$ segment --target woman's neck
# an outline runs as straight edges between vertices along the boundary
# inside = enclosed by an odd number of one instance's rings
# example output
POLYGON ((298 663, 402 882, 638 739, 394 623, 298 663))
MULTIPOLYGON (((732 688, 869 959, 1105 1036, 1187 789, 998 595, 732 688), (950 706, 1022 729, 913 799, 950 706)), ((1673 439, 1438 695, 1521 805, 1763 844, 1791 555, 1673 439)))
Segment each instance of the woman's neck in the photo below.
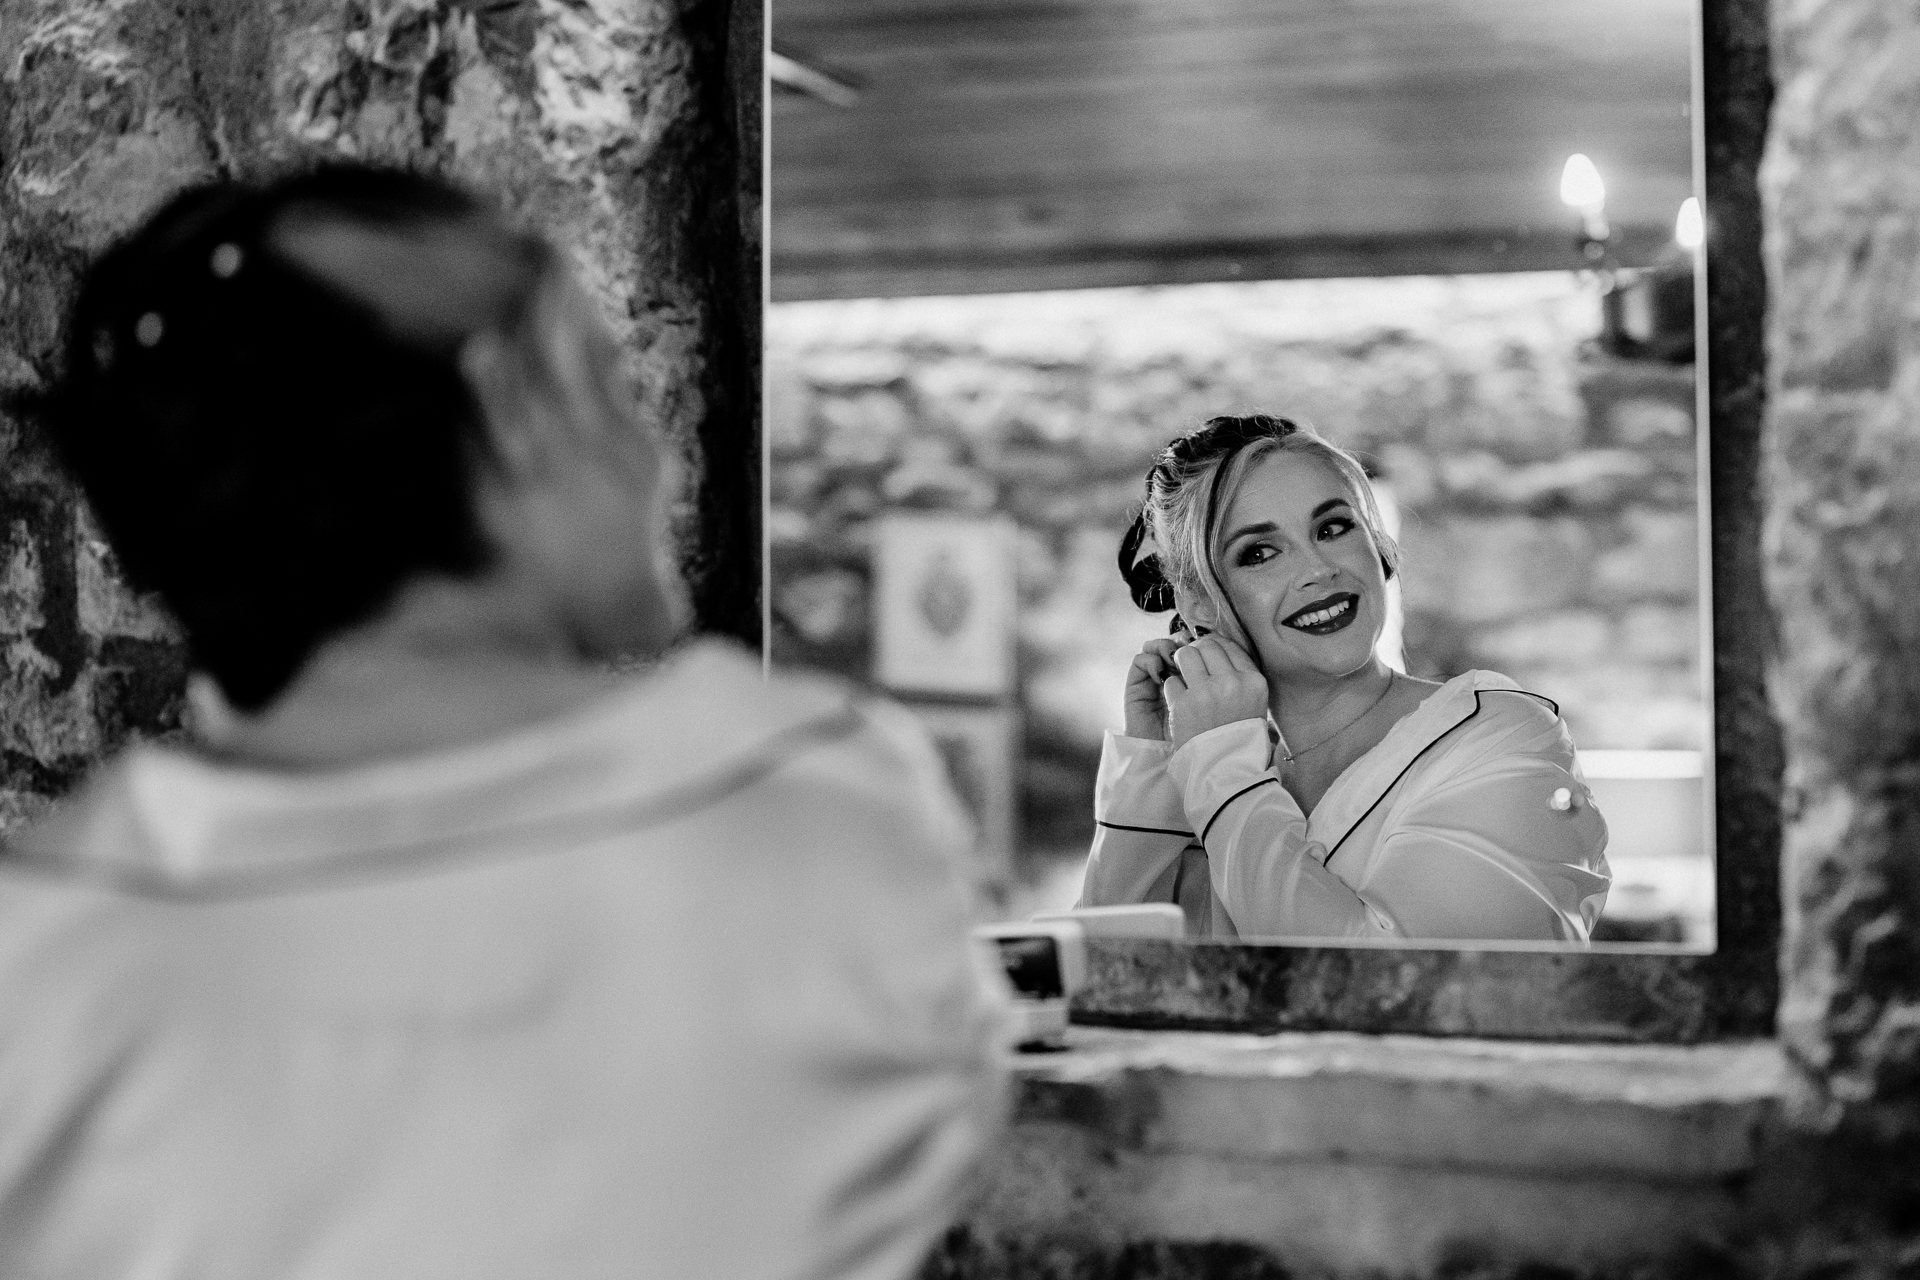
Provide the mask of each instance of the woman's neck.
POLYGON ((1440 687, 1438 683, 1397 673, 1378 662, 1335 681, 1314 683, 1294 682, 1278 685, 1270 704, 1291 756, 1282 762, 1282 783, 1307 814, 1312 814, 1325 794, 1355 762, 1379 745, 1400 721, 1440 687))
POLYGON ((1335 677, 1298 677, 1282 680, 1269 678, 1269 708, 1285 742, 1296 754, 1339 733, 1380 703, 1392 685, 1395 673, 1376 657, 1359 670, 1335 677))
POLYGON ((283 693, 257 713, 238 713, 214 703, 202 727, 203 749, 215 757, 251 765, 295 770, 339 768, 461 746, 562 714, 589 701, 606 687, 608 678, 585 660, 541 614, 484 583, 435 581, 412 584, 383 616, 323 643, 283 693))

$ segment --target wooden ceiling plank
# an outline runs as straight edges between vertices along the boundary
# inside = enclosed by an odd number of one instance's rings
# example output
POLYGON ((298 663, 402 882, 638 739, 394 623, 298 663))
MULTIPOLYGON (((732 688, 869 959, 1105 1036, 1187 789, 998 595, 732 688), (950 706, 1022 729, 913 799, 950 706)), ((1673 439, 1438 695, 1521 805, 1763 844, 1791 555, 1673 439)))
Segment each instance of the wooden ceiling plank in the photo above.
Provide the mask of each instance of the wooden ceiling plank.
POLYGON ((1593 155, 1608 177, 1617 220, 1663 224, 1690 188, 1686 0, 1237 0, 894 3, 890 0, 776 0, 775 38, 819 51, 821 65, 863 86, 852 111, 776 99, 772 204, 775 265, 836 260, 843 276, 858 256, 904 261, 921 251, 945 273, 1014 256, 1133 253, 1199 270, 1191 245, 1225 237, 1260 242, 1271 262, 1407 262, 1420 245, 1455 262, 1488 257, 1497 234, 1478 232, 1469 251, 1448 239, 1462 226, 1517 228, 1568 223, 1552 192, 1559 162, 1575 148, 1593 155), (1328 238, 1364 233, 1394 250, 1327 249, 1328 238), (1287 238, 1319 246, 1289 253, 1287 238))

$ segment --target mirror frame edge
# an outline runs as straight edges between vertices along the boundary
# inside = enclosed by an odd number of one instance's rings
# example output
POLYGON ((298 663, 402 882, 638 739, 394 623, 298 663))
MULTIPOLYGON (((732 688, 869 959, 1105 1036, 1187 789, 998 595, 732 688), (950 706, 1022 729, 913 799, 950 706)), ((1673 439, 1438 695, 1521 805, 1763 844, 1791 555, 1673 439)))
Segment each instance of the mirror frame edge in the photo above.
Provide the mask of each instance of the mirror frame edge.
MULTIPOLYGON (((1087 985, 1073 1000, 1074 1023, 1143 1029, 1254 1032, 1337 1031, 1579 1041, 1691 1043, 1772 1036, 1780 983, 1782 738, 1764 684, 1775 632, 1762 572, 1765 281, 1758 176, 1772 95, 1767 0, 1697 0, 1694 30, 1695 183, 1708 214, 1703 320, 1710 547, 1716 921, 1717 948, 1713 953, 1385 949, 1091 940, 1087 985)), ((764 538, 764 468, 758 594, 762 618, 771 601, 771 558, 764 538)), ((771 246, 770 201, 761 200, 761 245, 771 246)), ((773 298, 770 251, 764 257, 762 305, 773 298)), ((770 672, 771 627, 762 632, 763 661, 770 672)), ((763 164, 770 163, 770 128, 763 129, 763 164)), ((762 468, 767 434, 757 422, 762 468)))

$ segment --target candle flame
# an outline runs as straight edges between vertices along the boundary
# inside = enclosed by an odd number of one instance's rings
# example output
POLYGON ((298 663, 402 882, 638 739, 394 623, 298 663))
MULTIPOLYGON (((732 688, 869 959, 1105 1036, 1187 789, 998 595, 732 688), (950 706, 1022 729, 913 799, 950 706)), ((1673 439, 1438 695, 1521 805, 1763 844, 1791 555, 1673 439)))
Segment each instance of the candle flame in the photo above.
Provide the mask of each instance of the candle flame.
POLYGON ((1697 198, 1688 197, 1680 206, 1676 221, 1674 234, 1676 242, 1683 248, 1690 250, 1699 248, 1704 241, 1705 231, 1703 213, 1697 198))
POLYGON ((1589 157, 1581 153, 1575 153, 1566 160, 1560 180, 1560 200, 1569 206, 1580 209, 1596 208, 1604 203, 1606 192, 1604 183, 1597 168, 1589 157))

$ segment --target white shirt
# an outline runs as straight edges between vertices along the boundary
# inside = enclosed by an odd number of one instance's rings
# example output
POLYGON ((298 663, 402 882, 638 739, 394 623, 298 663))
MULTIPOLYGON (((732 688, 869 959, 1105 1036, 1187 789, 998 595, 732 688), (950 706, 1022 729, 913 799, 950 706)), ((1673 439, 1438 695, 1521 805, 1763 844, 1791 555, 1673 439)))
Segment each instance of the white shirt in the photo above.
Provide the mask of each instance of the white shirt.
POLYGON ((1004 1083, 995 1046, 1006 999, 982 973, 959 872, 964 829, 930 749, 898 708, 857 705, 826 681, 762 683, 757 661, 706 642, 586 711, 467 748, 332 773, 295 775, 220 767, 181 752, 136 748, 0 860, 0 1275, 32 1280, 114 1276, 143 1280, 604 1278, 907 1277, 955 1209, 963 1176, 999 1123, 1004 1083))
POLYGON ((1190 933, 1216 937, 1585 940, 1603 906, 1611 876, 1604 855, 1607 828, 1580 776, 1571 738, 1554 704, 1493 673, 1472 670, 1442 685, 1333 782, 1309 818, 1285 789, 1264 720, 1242 720, 1198 734, 1175 752, 1166 742, 1107 735, 1094 799, 1098 826, 1079 905, 1178 900, 1188 914, 1190 933))

